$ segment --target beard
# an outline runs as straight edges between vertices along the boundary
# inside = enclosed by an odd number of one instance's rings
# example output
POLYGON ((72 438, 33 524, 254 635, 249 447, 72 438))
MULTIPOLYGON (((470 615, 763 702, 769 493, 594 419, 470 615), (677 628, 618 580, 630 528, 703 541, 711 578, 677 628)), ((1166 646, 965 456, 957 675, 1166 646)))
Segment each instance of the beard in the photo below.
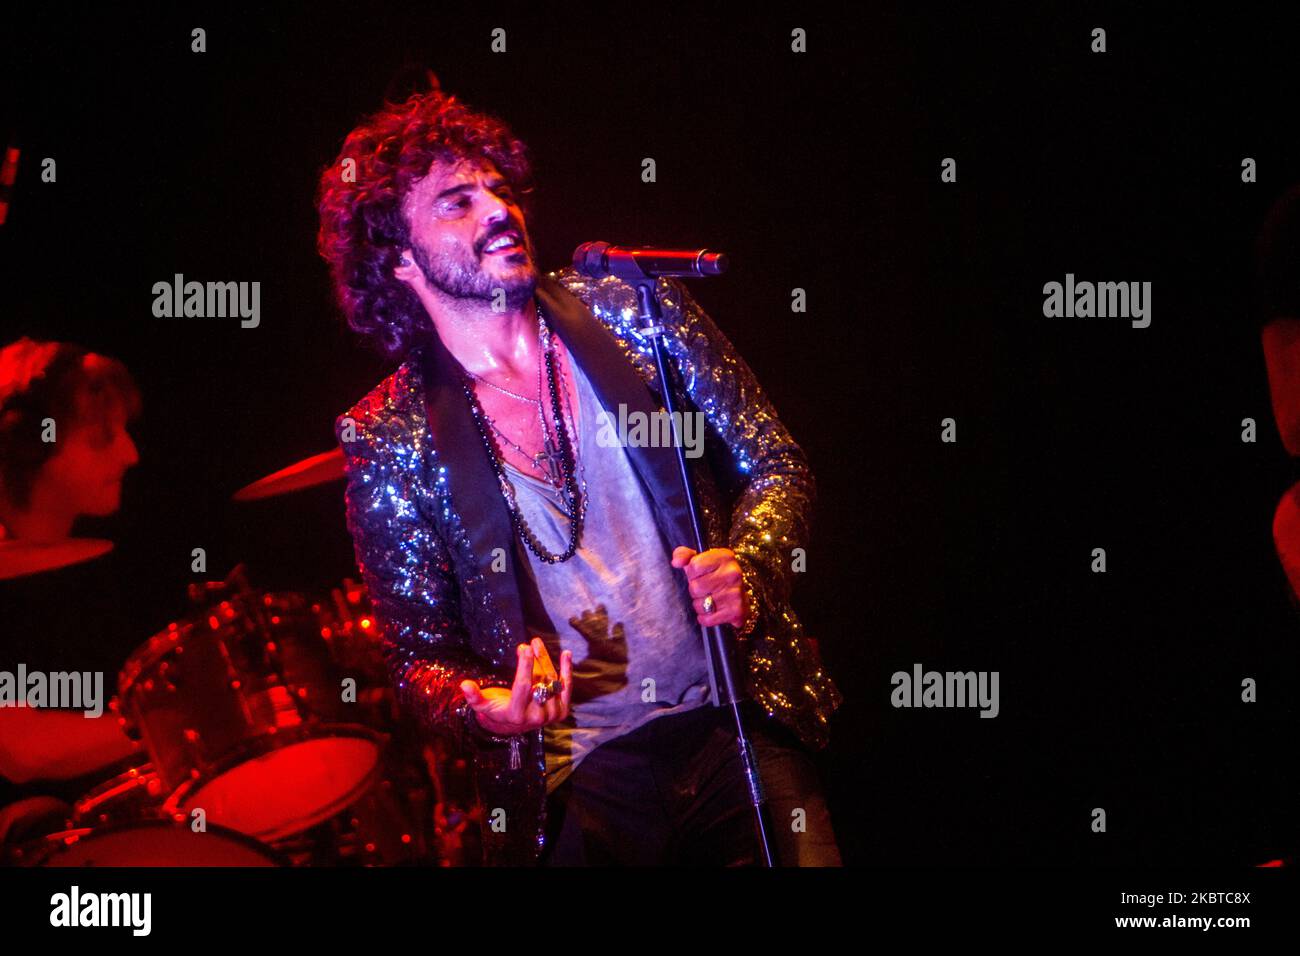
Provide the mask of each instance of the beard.
MULTIPOLYGON (((491 302, 495 297, 498 289, 502 291, 507 308, 516 309, 524 305, 533 295, 537 281, 534 250, 531 238, 521 229, 517 230, 523 238, 523 252, 510 254, 509 259, 522 254, 526 260, 520 265, 511 264, 509 277, 492 276, 484 270, 482 260, 472 249, 461 249, 455 254, 440 254, 430 257, 423 248, 412 248, 413 257, 429 284, 451 297, 458 299, 470 299, 491 302)), ((484 239, 485 245, 504 229, 484 239)))

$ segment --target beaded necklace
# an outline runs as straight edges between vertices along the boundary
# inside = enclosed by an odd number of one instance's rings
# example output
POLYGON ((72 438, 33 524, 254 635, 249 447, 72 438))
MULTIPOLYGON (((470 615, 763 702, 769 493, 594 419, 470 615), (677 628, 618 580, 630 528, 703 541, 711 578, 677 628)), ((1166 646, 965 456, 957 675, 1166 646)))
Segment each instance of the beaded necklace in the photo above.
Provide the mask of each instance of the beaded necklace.
MULTIPOLYGON (((540 348, 545 361, 548 383, 558 440, 558 454, 563 485, 560 493, 567 508, 565 512, 571 524, 568 547, 560 554, 551 553, 537 540, 519 510, 513 487, 503 467, 503 456, 493 442, 490 430, 501 431, 480 406, 470 381, 470 373, 465 371, 462 386, 470 402, 471 412, 505 499, 513 524, 530 550, 546 563, 553 564, 568 560, 576 551, 587 502, 585 487, 578 489, 574 453, 565 424, 557 386, 554 354, 551 346, 549 322, 539 301, 537 305, 540 348)), ((547 447, 547 458, 554 454, 557 449, 547 447)), ((551 445, 549 433, 544 433, 547 446, 551 445)))

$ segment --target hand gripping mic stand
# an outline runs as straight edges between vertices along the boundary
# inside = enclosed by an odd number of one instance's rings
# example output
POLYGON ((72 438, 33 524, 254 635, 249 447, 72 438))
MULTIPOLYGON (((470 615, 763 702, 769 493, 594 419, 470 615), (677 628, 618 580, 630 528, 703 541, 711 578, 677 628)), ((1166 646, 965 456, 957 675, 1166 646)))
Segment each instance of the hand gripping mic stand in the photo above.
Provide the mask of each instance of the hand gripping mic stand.
MULTIPOLYGON (((740 709, 741 698, 731 664, 728 635, 733 629, 727 625, 701 626, 713 707, 730 706, 734 720, 743 773, 747 784, 754 815, 756 835, 762 854, 763 866, 770 867, 777 865, 771 838, 771 822, 757 762, 740 709)), ((674 446, 691 521, 696 553, 705 551, 696 496, 691 482, 674 402, 674 394, 668 378, 670 362, 666 347, 661 308, 655 290, 655 277, 627 279, 635 287, 642 334, 651 337, 665 409, 672 424, 674 446)))

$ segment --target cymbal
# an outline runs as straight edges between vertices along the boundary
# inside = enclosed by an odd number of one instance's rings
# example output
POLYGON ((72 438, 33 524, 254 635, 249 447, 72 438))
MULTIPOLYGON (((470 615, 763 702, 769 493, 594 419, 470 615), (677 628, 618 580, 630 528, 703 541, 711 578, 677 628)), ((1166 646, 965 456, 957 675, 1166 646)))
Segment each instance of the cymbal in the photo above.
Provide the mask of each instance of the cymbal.
POLYGON ((345 473, 345 459, 341 449, 335 449, 300 461, 252 483, 239 490, 233 497, 235 501, 250 501, 290 493, 332 481, 344 479, 345 473))
POLYGON ((81 538, 70 538, 50 543, 40 543, 17 539, 0 541, 0 581, 48 571, 90 560, 107 553, 114 548, 113 542, 105 539, 81 538))

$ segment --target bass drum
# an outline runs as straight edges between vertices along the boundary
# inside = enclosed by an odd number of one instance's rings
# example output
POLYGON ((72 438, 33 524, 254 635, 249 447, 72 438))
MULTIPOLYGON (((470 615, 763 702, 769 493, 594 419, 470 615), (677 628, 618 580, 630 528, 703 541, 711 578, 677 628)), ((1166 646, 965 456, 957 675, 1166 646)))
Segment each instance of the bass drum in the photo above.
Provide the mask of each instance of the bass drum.
POLYGON ((151 764, 132 768, 99 785, 74 804, 67 828, 23 845, 10 859, 16 865, 54 867, 284 866, 287 862, 275 850, 240 833, 215 825, 196 831, 189 819, 169 815, 163 808, 164 786, 151 764))
POLYGON ((271 867, 284 865, 282 859, 270 848, 242 834, 217 826, 209 826, 206 831, 196 832, 183 821, 160 819, 127 823, 90 830, 81 829, 49 835, 44 841, 43 856, 38 865, 46 867, 271 867))

